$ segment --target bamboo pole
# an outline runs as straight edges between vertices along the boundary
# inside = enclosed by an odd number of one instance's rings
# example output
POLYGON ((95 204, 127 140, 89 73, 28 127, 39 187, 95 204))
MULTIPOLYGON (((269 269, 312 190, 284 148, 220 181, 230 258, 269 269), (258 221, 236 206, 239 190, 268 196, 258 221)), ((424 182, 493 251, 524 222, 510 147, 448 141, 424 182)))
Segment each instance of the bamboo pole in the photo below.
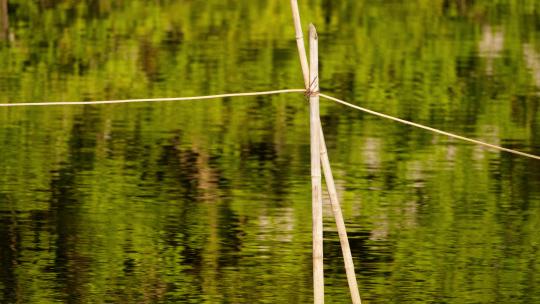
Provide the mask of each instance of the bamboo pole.
POLYGON ((294 24, 295 28, 297 47, 299 51, 300 59, 301 66, 304 78, 305 88, 308 89, 310 84, 309 79, 309 69, 304 42, 300 16, 298 6, 297 0, 291 0, 291 5, 294 24))
MULTIPOLYGON (((360 304, 361 300, 357 283, 352 256, 341 209, 332 173, 323 133, 322 127, 319 122, 320 135, 319 137, 321 160, 325 178, 330 198, 330 201, 335 219, 342 250, 348 283, 353 304, 360 304)), ((298 7, 297 0, 291 0, 291 4, 296 34, 298 51, 302 68, 303 75, 306 86, 306 90, 310 91, 310 75, 307 64, 307 57, 302 36, 302 31, 300 17, 298 7)))
POLYGON ((350 289, 352 304, 361 304, 361 299, 355 274, 355 270, 345 225, 336 189, 325 143, 323 131, 321 126, 320 133, 320 146, 321 160, 328 192, 329 193, 332 210, 335 219, 343 256, 349 289, 350 289))
POLYGON ((311 23, 309 28, 310 48, 310 88, 309 92, 310 112, 311 175, 312 185, 312 213, 313 253, 313 269, 314 301, 315 304, 324 304, 324 282, 323 259, 323 233, 322 210, 321 162, 320 157, 320 128, 319 107, 318 62, 318 39, 315 27, 311 23))

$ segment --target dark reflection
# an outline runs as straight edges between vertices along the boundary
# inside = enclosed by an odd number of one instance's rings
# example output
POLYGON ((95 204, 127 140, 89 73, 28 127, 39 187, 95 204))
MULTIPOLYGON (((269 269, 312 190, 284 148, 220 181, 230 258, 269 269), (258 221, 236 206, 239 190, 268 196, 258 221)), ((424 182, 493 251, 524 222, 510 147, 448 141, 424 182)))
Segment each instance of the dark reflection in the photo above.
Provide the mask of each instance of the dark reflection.
POLYGON ((57 285, 60 293, 66 297, 62 300, 68 303, 81 303, 84 293, 84 285, 89 281, 88 272, 91 261, 91 257, 77 248, 81 243, 79 227, 81 220, 79 208, 83 194, 79 190, 77 181, 82 172, 92 170, 95 158, 94 149, 96 144, 95 135, 97 131, 96 127, 100 121, 100 115, 90 107, 85 107, 82 115, 76 118, 72 129, 68 149, 69 158, 65 164, 61 164, 60 170, 53 173, 50 190, 51 194, 51 199, 48 218, 51 224, 52 232, 56 235, 54 263, 51 270, 56 276, 57 285))
POLYGON ((219 232, 220 239, 225 240, 222 244, 219 254, 219 267, 229 267, 237 265, 240 256, 239 254, 242 248, 242 226, 245 226, 245 223, 240 223, 238 217, 226 204, 222 204, 219 211, 220 215, 219 223, 222 228, 219 232))
POLYGON ((1 25, 0 32, 0 40, 4 40, 8 39, 9 35, 9 19, 8 4, 8 0, 0 0, 0 27, 1 25))
MULTIPOLYGON (((10 212, 0 213, 0 257, 1 261, 0 274, 2 290, 2 299, 5 301, 12 299, 17 299, 20 291, 17 281, 16 270, 19 263, 19 253, 21 249, 21 241, 17 215, 14 210, 10 212)), ((7 205, 12 203, 12 202, 9 196, 4 194, 0 193, 0 203, 7 205)))
POLYGON ((147 39, 149 38, 143 38, 141 42, 140 50, 141 50, 139 61, 142 69, 145 73, 148 78, 152 81, 157 81, 159 76, 159 63, 158 50, 152 46, 152 45, 147 39))
POLYGON ((272 161, 276 159, 276 152, 273 145, 266 141, 255 143, 248 143, 246 147, 242 149, 243 154, 241 154, 242 159, 247 160, 253 159, 257 161, 259 167, 263 167, 265 162, 272 161))
MULTIPOLYGON (((393 260, 393 250, 386 242, 369 240, 373 233, 366 231, 352 231, 348 234, 351 251, 356 253, 356 256, 359 257, 357 264, 358 271, 360 272, 360 269, 365 269, 365 271, 373 271, 378 269, 381 263, 391 263, 393 260)), ((334 269, 339 269, 342 273, 343 262, 340 244, 337 236, 333 236, 331 241, 328 242, 325 246, 325 258, 332 267, 334 269)))
POLYGON ((445 12, 451 13, 451 11, 455 9, 456 10, 461 14, 459 15, 463 15, 468 12, 469 8, 474 5, 475 0, 444 0, 442 3, 442 7, 445 12))
POLYGON ((195 200, 199 194, 199 181, 200 171, 196 164, 200 156, 195 151, 188 149, 179 149, 175 143, 178 138, 171 140, 170 144, 162 147, 162 153, 160 158, 158 161, 158 168, 162 169, 156 172, 156 180, 161 184, 170 184, 165 188, 176 189, 175 192, 183 198, 191 201, 195 200))

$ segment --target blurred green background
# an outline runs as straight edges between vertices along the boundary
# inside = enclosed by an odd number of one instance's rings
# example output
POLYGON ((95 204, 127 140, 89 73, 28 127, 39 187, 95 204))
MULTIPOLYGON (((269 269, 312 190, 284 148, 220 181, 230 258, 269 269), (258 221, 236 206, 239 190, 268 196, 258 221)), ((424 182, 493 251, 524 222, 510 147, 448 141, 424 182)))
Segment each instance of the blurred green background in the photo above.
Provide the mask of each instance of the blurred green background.
MULTIPOLYGON (((308 107, 302 94, 199 101, 88 106, 0 109, 0 303, 311 303, 311 216, 308 107)), ((350 238, 361 294, 365 303, 540 303, 540 162, 487 150, 357 112, 326 101, 321 101, 321 117, 350 238)), ((66 101, 184 96, 303 87, 289 0, 114 0, 7 0, 8 22, 0 24, 0 103, 66 101)), ((495 144, 540 155, 540 2, 532 0, 311 0, 299 1, 303 24, 316 23, 320 36, 321 91, 375 110, 495 144)), ((330 209, 325 205, 325 282, 327 303, 350 303, 340 248, 330 209)))

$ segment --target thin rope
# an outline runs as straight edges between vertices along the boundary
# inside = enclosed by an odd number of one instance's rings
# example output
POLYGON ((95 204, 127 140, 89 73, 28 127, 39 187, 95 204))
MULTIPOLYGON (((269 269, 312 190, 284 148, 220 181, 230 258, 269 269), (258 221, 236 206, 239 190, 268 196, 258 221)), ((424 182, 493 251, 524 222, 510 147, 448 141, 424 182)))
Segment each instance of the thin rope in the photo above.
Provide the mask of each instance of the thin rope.
POLYGON ((117 100, 92 101, 56 102, 14 103, 0 104, 0 107, 11 107, 34 106, 47 106, 70 105, 84 105, 107 104, 132 103, 143 102, 175 101, 201 100, 208 99, 212 99, 230 97, 253 96, 266 95, 290 93, 305 93, 305 89, 282 89, 284 90, 262 91, 258 92, 236 93, 220 94, 216 95, 196 96, 186 97, 164 98, 133 99, 117 100))
MULTIPOLYGON (((232 93, 212 95, 184 97, 164 98, 130 99, 120 100, 86 101, 62 102, 9 103, 0 104, 0 107, 44 106, 75 105, 117 104, 126 103, 173 101, 181 101, 198 100, 213 99, 231 97, 254 96, 291 93, 306 93, 306 89, 284 89, 280 90, 238 93, 232 93)), ((423 125, 398 118, 355 105, 331 96, 316 92, 322 97, 352 108, 380 117, 391 120, 439 134, 498 150, 535 159, 540 160, 540 156, 530 154, 479 141, 423 125)))
POLYGON ((490 148, 531 158, 535 159, 540 160, 540 156, 530 154, 514 150, 491 144, 472 139, 451 133, 430 127, 398 118, 355 105, 328 95, 320 94, 320 96, 333 101, 349 107, 377 116, 388 119, 408 125, 419 128, 450 137, 464 141, 476 144, 490 148))

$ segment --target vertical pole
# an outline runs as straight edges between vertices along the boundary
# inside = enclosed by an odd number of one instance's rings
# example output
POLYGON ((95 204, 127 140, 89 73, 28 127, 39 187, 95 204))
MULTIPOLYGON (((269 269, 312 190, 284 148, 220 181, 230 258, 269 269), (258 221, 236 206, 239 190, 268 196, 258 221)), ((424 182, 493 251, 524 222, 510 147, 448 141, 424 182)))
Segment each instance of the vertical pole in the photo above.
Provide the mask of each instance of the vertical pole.
MULTIPOLYGON (((352 257, 342 213, 332 173, 322 128, 319 121, 320 136, 319 140, 322 166, 330 198, 330 201, 335 219, 343 254, 347 278, 353 304, 360 304, 361 300, 357 284, 352 257)), ((304 45, 300 17, 297 0, 291 0, 292 13, 295 27, 297 44, 306 90, 310 91, 310 74, 307 63, 307 57, 304 45)))
POLYGON ((333 177, 326 147, 322 127, 320 130, 320 145, 321 160, 326 183, 330 198, 332 210, 334 215, 341 246, 350 293, 353 304, 361 304, 361 300, 357 283, 353 261, 345 225, 333 177))
POLYGON ((324 282, 323 259, 323 232, 322 209, 321 163, 320 156, 320 128, 319 105, 318 52, 318 39, 315 27, 311 23, 309 28, 310 48, 310 70, 309 68, 310 82, 309 98, 310 106, 310 128, 311 150, 311 168, 312 190, 312 203, 313 261, 314 304, 324 304, 324 282))

